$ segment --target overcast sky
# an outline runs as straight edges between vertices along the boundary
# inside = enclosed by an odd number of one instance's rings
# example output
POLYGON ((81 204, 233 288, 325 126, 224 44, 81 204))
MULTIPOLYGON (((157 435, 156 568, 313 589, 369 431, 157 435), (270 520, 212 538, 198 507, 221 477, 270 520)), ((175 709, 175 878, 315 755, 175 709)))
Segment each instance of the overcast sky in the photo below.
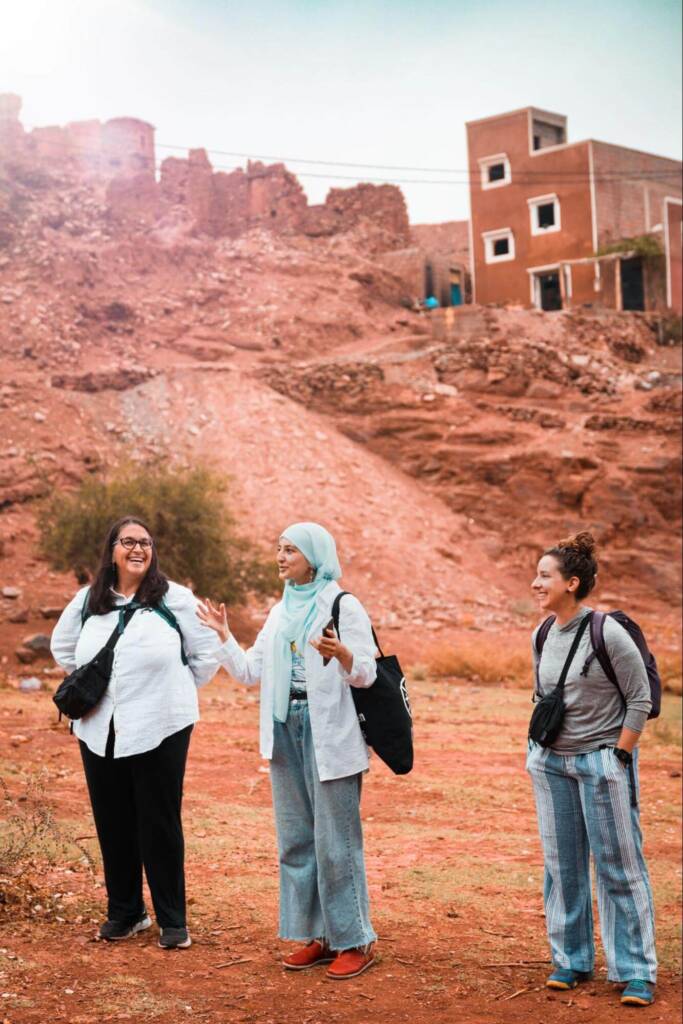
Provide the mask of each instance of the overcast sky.
MULTIPOLYGON (((414 224, 468 217, 467 161, 464 121, 530 105, 569 115, 569 141, 591 137, 681 159, 681 4, 676 0, 389 0, 17 0, 0 0, 0 91, 18 92, 24 99, 22 118, 27 126, 127 115, 151 121, 157 128, 158 157, 183 153, 172 145, 286 158, 313 202, 323 201, 328 188, 368 180, 428 179, 429 183, 402 183, 414 224), (391 170, 392 166, 441 169, 434 173, 391 170)), ((215 166, 229 169, 243 162, 239 157, 209 153, 215 166)))

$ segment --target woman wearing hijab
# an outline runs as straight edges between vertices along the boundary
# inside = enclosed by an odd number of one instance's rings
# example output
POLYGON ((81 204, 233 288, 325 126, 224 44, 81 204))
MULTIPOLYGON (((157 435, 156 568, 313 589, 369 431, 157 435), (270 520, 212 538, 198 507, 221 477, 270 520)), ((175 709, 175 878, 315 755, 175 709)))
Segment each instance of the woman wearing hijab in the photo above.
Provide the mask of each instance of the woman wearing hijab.
POLYGON ((233 677, 246 684, 261 683, 260 712, 260 751, 269 761, 280 862, 280 937, 305 944, 282 959, 285 969, 302 970, 328 963, 327 977, 341 981, 359 975, 373 964, 375 933, 370 922, 360 814, 361 774, 368 769, 368 752, 358 722, 350 686, 370 687, 376 679, 375 648, 369 619, 359 600, 348 594, 340 604, 340 632, 343 644, 328 625, 341 571, 333 537, 316 523, 297 523, 283 532, 277 547, 277 566, 284 585, 282 600, 272 608, 253 646, 245 652, 230 633, 225 608, 208 600, 197 609, 200 620, 217 632, 223 644, 216 656, 233 677))

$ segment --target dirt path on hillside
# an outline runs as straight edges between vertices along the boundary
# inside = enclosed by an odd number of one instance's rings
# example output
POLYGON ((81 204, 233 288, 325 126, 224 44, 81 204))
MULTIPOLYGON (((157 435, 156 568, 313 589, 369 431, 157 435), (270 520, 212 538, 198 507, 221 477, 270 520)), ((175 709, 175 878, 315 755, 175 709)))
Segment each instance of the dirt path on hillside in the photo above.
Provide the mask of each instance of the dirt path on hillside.
MULTIPOLYGON (((321 969, 294 976, 282 972, 278 962, 282 944, 276 939, 277 881, 268 775, 257 753, 257 696, 218 681, 202 692, 202 720, 193 738, 186 784, 185 821, 192 949, 167 953, 156 947, 156 928, 116 947, 91 941, 102 912, 104 892, 73 847, 51 870, 37 854, 30 876, 38 891, 21 914, 15 909, 0 918, 0 1016, 5 1024, 17 1024, 185 1021, 273 1024, 404 1024, 527 1024, 533 1022, 608 1024, 624 1019, 616 991, 606 981, 602 955, 596 981, 575 993, 551 994, 542 986, 548 969, 541 895, 541 860, 529 787, 523 768, 523 739, 528 707, 528 694, 429 682, 412 684, 418 743, 417 767, 408 778, 396 778, 375 761, 364 790, 363 812, 373 919, 380 936, 380 962, 360 979, 342 984, 327 982, 321 969)), ((650 1021, 671 1021, 680 1017, 681 1001, 676 977, 680 959, 680 777, 680 700, 667 698, 666 716, 645 737, 642 764, 642 801, 647 853, 654 883, 662 975, 650 1021)), ((0 755, 11 792, 20 796, 27 774, 44 768, 61 826, 75 836, 93 837, 76 742, 55 723, 49 695, 4 690, 0 729, 0 755)), ((96 842, 87 837, 81 841, 96 857, 96 842)), ((17 802, 8 810, 26 814, 27 805, 17 802)))

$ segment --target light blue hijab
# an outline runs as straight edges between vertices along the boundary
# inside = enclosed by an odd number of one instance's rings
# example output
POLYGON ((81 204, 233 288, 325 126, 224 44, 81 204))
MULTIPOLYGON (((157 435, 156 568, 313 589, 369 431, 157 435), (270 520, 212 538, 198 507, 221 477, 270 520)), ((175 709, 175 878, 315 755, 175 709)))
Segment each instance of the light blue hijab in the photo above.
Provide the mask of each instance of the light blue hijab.
POLYGON ((285 722, 287 717, 292 670, 292 655, 291 644, 295 643, 298 651, 303 654, 317 610, 316 597, 332 581, 342 576, 334 539, 325 528, 316 523, 305 522, 291 525, 281 535, 299 549, 315 571, 313 582, 298 586, 287 580, 284 587, 279 625, 274 642, 274 694, 273 713, 276 721, 285 722))

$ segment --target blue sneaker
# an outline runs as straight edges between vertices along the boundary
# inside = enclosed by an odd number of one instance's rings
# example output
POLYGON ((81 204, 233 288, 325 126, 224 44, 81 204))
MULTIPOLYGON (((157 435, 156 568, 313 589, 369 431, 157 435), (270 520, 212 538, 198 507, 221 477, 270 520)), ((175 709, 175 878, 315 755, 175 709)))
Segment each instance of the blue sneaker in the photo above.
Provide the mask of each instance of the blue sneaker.
POLYGON ((653 983, 643 980, 631 980, 627 984, 621 995, 621 1003, 626 1005, 643 1006, 649 1006, 655 1001, 654 990, 655 987, 653 983))
POLYGON ((563 968, 555 968, 546 981, 546 987, 553 989, 566 991, 576 988, 579 983, 593 979, 593 972, 579 972, 563 968))

